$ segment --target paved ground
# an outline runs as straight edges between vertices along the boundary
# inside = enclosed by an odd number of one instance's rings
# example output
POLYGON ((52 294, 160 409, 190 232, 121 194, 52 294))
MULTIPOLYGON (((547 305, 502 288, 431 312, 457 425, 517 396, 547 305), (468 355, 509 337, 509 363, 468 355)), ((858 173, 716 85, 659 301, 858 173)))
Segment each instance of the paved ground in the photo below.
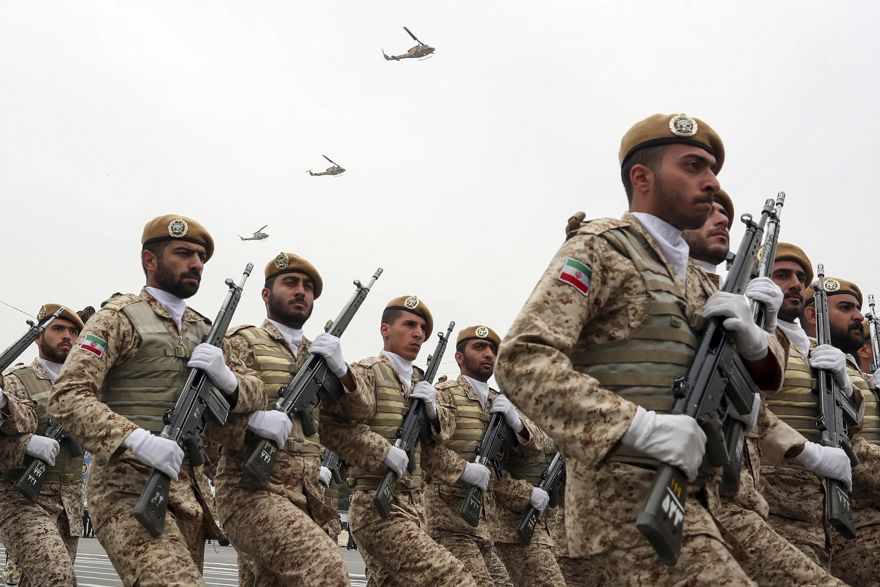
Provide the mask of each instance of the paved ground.
MULTIPOLYGON (((122 584, 98 540, 94 538, 80 539, 75 568, 79 587, 116 587, 122 584)), ((205 564, 204 575, 207 585, 214 587, 231 587, 237 585, 237 573, 236 554, 234 548, 207 544, 205 552, 205 564)), ((340 547, 340 551, 349 573, 350 583, 353 587, 365 587, 364 564, 358 552, 340 547)), ((0 546, 0 560, 5 560, 5 549, 0 546)), ((1 578, 0 585, 4 585, 1 578)))

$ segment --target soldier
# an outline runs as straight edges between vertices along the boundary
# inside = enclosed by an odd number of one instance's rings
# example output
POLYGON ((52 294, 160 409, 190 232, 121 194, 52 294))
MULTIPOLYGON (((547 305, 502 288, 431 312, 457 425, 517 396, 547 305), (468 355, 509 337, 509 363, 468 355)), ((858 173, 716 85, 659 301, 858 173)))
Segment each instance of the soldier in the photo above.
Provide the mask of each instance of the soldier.
MULTIPOLYGON (((457 379, 440 382, 436 387, 439 403, 449 406, 453 416, 443 431, 444 443, 424 447, 424 466, 431 473, 426 478, 425 499, 430 536, 463 562, 479 585, 487 585, 493 582, 488 566, 494 531, 494 490, 489 490, 490 470, 483 465, 474 462, 476 449, 484 436, 491 413, 502 413, 512 429, 520 446, 533 445, 539 434, 537 428, 521 419, 508 399, 489 387, 488 381, 493 373, 500 338, 490 327, 479 325, 461 329, 456 340, 455 359, 462 373, 457 379), (458 513, 470 486, 477 486, 484 492, 479 526, 473 528, 458 513)), ((535 504, 546 504, 546 493, 536 488, 511 487, 509 479, 501 482, 515 495, 510 499, 523 498, 527 507, 534 496, 535 504)))
MULTIPOLYGON (((18 455, 1 465, 0 499, 4 505, 0 517, 0 539, 17 562, 23 574, 20 585, 75 585, 74 564, 79 538, 82 534, 83 503, 82 480, 83 458, 74 440, 68 439, 61 443, 41 435, 47 428, 46 406, 51 388, 83 326, 80 316, 65 306, 60 317, 52 321, 36 340, 38 355, 30 365, 15 368, 4 375, 4 392, 23 402, 33 402, 39 420, 36 432, 7 437, 0 441, 11 446, 5 447, 3 453, 18 448, 18 455), (44 483, 37 500, 33 502, 13 486, 33 458, 38 458, 48 465, 43 477, 44 483)), ((44 304, 38 312, 38 319, 54 314, 61 306, 57 304, 44 304)))
POLYGON ((314 302, 322 293, 323 282, 316 268, 299 255, 282 252, 266 264, 263 295, 267 316, 261 326, 241 326, 231 329, 227 336, 228 358, 244 365, 261 380, 265 399, 255 412, 237 414, 219 431, 224 441, 216 479, 218 511, 225 532, 237 550, 246 554, 255 577, 255 585, 315 585, 340 586, 348 584, 348 577, 337 547, 321 527, 337 516, 336 509, 326 507, 319 483, 322 448, 316 431, 306 435, 299 417, 291 419, 283 412, 273 409, 282 387, 289 383, 311 353, 326 354, 339 345, 339 340, 326 333, 319 334, 314 343, 304 337, 302 327, 312 313, 314 302), (279 447, 266 489, 241 469, 247 438, 250 434, 273 441, 279 447))
POLYGON ((189 367, 202 369, 216 388, 224 394, 234 412, 250 412, 263 407, 262 383, 238 364, 235 372, 226 365, 223 350, 201 342, 209 332, 209 320, 186 305, 186 299, 198 291, 204 265, 214 253, 214 241, 202 225, 183 216, 165 215, 148 222, 143 230, 141 260, 147 284, 139 294, 119 295, 107 301, 85 327, 62 369, 49 401, 49 415, 82 442, 83 447, 94 455, 88 486, 89 505, 97 536, 125 585, 204 585, 201 575, 205 536, 220 537, 205 497, 210 495, 201 466, 192 466, 177 443, 159 436, 166 411, 172 408, 184 384, 189 367), (154 539, 131 513, 154 468, 172 479, 164 533, 154 539))
POLYGON ((682 115, 654 115, 636 124, 623 138, 619 158, 630 210, 621 220, 603 219, 584 224, 560 249, 519 314, 501 348, 496 378, 513 400, 553 438, 567 458, 566 508, 569 555, 590 560, 591 569, 599 567, 608 583, 750 584, 749 578, 734 559, 711 515, 720 508, 716 475, 692 485, 687 502, 680 559, 675 567, 665 567, 633 523, 646 498, 658 461, 678 467, 694 482, 705 450, 705 434, 689 416, 665 414, 673 405, 672 381, 687 372, 699 339, 690 322, 695 313, 722 318, 755 382, 763 389, 775 392, 782 380, 782 348, 752 321, 750 308, 743 297, 717 291, 697 265, 688 261, 688 249, 680 231, 702 227, 713 209, 713 197, 720 189, 716 176, 723 162, 724 150, 719 137, 705 122, 682 115))
POLYGON ((342 379, 346 391, 339 405, 324 405, 320 415, 320 435, 325 444, 339 455, 350 467, 349 485, 352 489, 349 517, 349 526, 365 563, 371 585, 412 585, 423 584, 457 586, 477 585, 462 563, 427 534, 420 453, 416 449, 413 470, 408 472, 408 454, 393 445, 397 430, 403 423, 411 398, 423 399, 433 439, 441 442, 452 417, 451 406, 441 404, 432 385, 423 381, 421 371, 412 364, 433 328, 433 319, 427 305, 415 296, 401 296, 390 301, 383 312, 380 329, 384 348, 380 355, 353 363, 342 379), (373 505, 373 497, 387 470, 394 471, 399 479, 388 518, 382 518, 373 505))

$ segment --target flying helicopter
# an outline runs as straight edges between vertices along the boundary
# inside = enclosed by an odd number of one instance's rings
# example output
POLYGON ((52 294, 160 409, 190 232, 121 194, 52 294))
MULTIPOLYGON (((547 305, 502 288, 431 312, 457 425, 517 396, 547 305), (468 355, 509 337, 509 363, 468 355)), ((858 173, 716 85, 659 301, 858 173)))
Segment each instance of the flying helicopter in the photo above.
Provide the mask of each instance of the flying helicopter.
POLYGON ((309 176, 334 176, 342 174, 346 171, 343 167, 336 163, 325 155, 321 155, 333 165, 322 172, 313 172, 312 170, 308 170, 309 176))
POLYGON ((252 234, 252 236, 246 237, 239 235, 242 241, 261 240, 268 238, 269 234, 262 232, 268 225, 265 225, 259 229, 252 234))
POLYGON ((404 26, 404 30, 419 44, 407 50, 405 54, 388 56, 383 50, 382 54, 386 61, 399 61, 403 59, 423 59, 428 58, 434 53, 435 49, 432 47, 421 42, 408 28, 404 26))

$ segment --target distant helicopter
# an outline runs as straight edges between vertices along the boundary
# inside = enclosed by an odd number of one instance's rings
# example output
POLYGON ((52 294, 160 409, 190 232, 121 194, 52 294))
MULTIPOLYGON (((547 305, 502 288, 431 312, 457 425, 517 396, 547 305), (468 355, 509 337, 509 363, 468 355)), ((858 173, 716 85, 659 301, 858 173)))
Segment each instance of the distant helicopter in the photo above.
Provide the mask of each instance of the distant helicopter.
POLYGON ((308 170, 309 176, 334 176, 342 174, 346 171, 343 167, 339 165, 325 155, 321 155, 333 165, 322 172, 313 172, 312 170, 308 170))
POLYGON ((263 240, 269 237, 269 234, 262 232, 268 225, 265 225, 259 229, 252 234, 252 236, 246 237, 239 235, 241 240, 244 241, 259 240, 263 240))
POLYGON ((382 53, 385 60, 390 61, 392 60, 397 61, 404 59, 424 59, 429 57, 434 53, 435 49, 432 47, 421 42, 408 28, 404 26, 404 29, 418 44, 408 50, 405 54, 388 56, 384 51, 382 53))

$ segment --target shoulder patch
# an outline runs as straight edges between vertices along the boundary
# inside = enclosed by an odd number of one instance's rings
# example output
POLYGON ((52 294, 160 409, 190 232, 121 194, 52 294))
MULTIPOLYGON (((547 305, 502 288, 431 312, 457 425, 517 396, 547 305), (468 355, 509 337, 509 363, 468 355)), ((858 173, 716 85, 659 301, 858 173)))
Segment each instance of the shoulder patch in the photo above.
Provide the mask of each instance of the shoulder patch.
POLYGON ((589 293, 591 286, 592 268, 586 264, 578 260, 571 257, 566 257, 563 261, 563 263, 557 278, 564 283, 571 286, 585 296, 589 293))
POLYGON ((102 357, 107 347, 107 341, 93 334, 86 334, 80 344, 80 348, 89 352, 98 358, 102 357))

